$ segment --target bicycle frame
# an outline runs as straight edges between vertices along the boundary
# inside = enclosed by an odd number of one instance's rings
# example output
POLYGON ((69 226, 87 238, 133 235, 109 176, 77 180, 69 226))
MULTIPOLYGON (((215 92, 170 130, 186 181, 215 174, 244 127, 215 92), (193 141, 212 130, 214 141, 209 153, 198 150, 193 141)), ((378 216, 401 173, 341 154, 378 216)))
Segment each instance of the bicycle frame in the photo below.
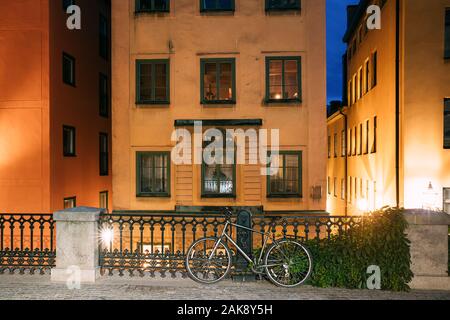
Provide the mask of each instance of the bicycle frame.
POLYGON ((255 267, 263 268, 272 266, 270 265, 260 265, 268 242, 268 240, 272 240, 275 244, 277 241, 270 231, 268 232, 263 232, 257 231, 251 228, 227 221, 225 225, 222 233, 215 245, 213 251, 212 249, 211 255, 209 259, 213 258, 214 253, 222 242, 224 238, 228 240, 249 263, 254 264, 255 267), (254 233, 262 235, 264 238, 263 246, 260 253, 257 261, 253 261, 231 237, 227 232, 230 226, 235 227, 238 229, 246 230, 254 233))

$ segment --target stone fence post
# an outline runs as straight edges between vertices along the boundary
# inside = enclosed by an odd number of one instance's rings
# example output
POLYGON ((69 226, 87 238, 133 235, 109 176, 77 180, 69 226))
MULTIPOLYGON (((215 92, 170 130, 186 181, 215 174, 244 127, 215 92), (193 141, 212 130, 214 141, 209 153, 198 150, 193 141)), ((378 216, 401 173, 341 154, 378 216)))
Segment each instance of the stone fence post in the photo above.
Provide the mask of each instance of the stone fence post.
POLYGON ((440 290, 450 290, 450 278, 448 274, 448 227, 450 224, 450 215, 443 212, 435 212, 423 210, 405 210, 405 216, 409 225, 407 232, 408 237, 411 242, 411 248, 412 270, 414 277, 410 285, 412 289, 440 290))
POLYGON ((54 213, 53 218, 56 223, 56 268, 51 270, 51 281, 58 282, 65 282, 73 280, 75 276, 80 283, 91 283, 96 281, 100 275, 99 264, 98 227, 100 214, 104 213, 103 209, 90 208, 86 207, 80 207, 56 212, 54 213))

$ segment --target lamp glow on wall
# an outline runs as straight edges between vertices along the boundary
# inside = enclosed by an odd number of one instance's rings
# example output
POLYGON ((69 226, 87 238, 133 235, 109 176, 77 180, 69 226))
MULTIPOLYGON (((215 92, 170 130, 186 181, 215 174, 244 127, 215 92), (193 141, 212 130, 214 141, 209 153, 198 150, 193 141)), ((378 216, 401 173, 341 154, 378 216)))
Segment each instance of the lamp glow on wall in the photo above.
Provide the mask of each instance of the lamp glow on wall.
POLYGON ((434 189, 432 182, 430 181, 428 185, 428 186, 423 193, 422 200, 422 209, 429 210, 439 210, 439 196, 438 192, 434 189))
POLYGON ((357 203, 358 210, 360 210, 362 212, 367 212, 369 208, 369 204, 367 200, 365 199, 359 199, 357 203))

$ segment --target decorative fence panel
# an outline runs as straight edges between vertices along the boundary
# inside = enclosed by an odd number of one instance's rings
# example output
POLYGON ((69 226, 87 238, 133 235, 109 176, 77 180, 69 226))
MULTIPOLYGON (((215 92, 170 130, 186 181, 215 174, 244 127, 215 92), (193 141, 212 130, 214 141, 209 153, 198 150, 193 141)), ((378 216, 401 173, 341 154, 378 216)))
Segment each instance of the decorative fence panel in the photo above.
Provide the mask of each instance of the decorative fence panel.
POLYGON ((37 271, 42 274, 54 267, 56 254, 55 245, 56 234, 55 233, 55 224, 51 214, 0 214, 0 275, 6 272, 13 273, 18 271, 22 274, 27 271, 33 274, 37 271))
MULTIPOLYGON (((103 215, 100 220, 100 263, 102 274, 112 275, 116 272, 120 276, 127 274, 131 276, 136 275, 143 276, 147 274, 154 278, 157 274, 163 277, 169 276, 176 277, 178 273, 185 277, 186 273, 184 265, 185 256, 191 244, 197 239, 205 237, 216 237, 221 235, 226 221, 223 215, 213 212, 195 214, 183 212, 166 212, 160 213, 150 212, 140 213, 116 212, 112 214, 103 215)), ((253 230, 260 232, 271 232, 277 238, 292 238, 302 241, 317 239, 328 239, 362 223, 362 217, 303 216, 293 214, 280 216, 268 213, 263 215, 257 215, 252 217, 253 230)), ((253 233, 252 244, 253 249, 261 248, 263 242, 263 234, 253 233)), ((227 231, 235 241, 238 233, 233 226, 227 231)), ((236 216, 231 220, 236 223, 236 216)), ((235 252, 234 248, 230 246, 231 251, 235 252)))

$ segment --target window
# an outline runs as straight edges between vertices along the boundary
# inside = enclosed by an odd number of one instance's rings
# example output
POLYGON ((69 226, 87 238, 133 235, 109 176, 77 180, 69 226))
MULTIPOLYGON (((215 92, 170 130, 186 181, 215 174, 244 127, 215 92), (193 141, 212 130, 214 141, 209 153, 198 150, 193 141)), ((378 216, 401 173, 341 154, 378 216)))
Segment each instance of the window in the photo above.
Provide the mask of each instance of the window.
POLYGON ((327 187, 328 195, 331 195, 332 192, 331 187, 331 179, 328 175, 327 180, 327 187))
POLYGON ((108 77, 105 75, 100 73, 99 78, 99 112, 100 116, 104 117, 108 117, 109 112, 109 108, 108 89, 108 77))
POLYGON ((268 197, 303 197, 302 188, 302 151, 293 151, 291 152, 280 152, 276 159, 272 159, 278 166, 277 172, 273 175, 269 175, 267 184, 268 192, 268 197))
POLYGON ((333 193, 334 197, 335 197, 339 196, 337 194, 338 191, 337 186, 337 180, 336 176, 333 180, 333 193))
POLYGON ((378 78, 377 74, 378 56, 376 50, 372 55, 372 75, 371 88, 374 88, 377 84, 378 78))
MULTIPOLYGON (((217 156, 218 163, 207 163, 204 161, 202 165, 202 188, 201 192, 203 198, 234 198, 236 195, 236 170, 235 159, 229 159, 225 156, 220 159, 219 155, 212 154, 212 156, 217 156)), ((223 148, 217 149, 215 151, 224 153, 226 143, 223 139, 225 136, 227 140, 233 137, 222 131, 223 137, 219 140, 215 137, 211 137, 211 142, 205 142, 202 147, 207 148, 212 142, 220 144, 223 148)))
POLYGON ((377 151, 377 117, 374 117, 373 124, 373 143, 371 153, 376 153, 377 151))
POLYGON ((359 127, 359 138, 358 151, 359 155, 362 155, 363 151, 363 124, 361 123, 359 127))
POLYGON ((345 179, 341 179, 341 200, 345 200, 346 196, 346 183, 345 179))
POLYGON ((365 88, 364 93, 367 93, 370 89, 370 62, 368 59, 365 63, 365 88))
POLYGON ((235 66, 235 61, 234 57, 229 59, 201 59, 201 102, 204 104, 232 104, 236 102, 236 89, 235 66))
POLYGON ((348 89, 347 87, 348 94, 347 92, 348 98, 348 103, 351 104, 352 104, 352 82, 351 79, 348 83, 348 89))
POLYGON ((361 99, 363 94, 363 70, 364 69, 360 68, 358 74, 359 85, 358 86, 358 99, 361 99))
POLYGON ((445 20, 445 50, 444 57, 449 60, 450 56, 450 8, 448 8, 446 9, 445 20))
POLYGON ((351 156, 352 156, 353 152, 353 129, 349 129, 349 133, 348 138, 349 136, 349 141, 348 145, 349 145, 348 155, 351 156))
POLYGON ((76 197, 68 197, 70 198, 65 198, 64 201, 64 209, 68 209, 75 208, 76 206, 76 197))
POLYGON ((235 9, 235 1, 233 0, 200 0, 200 8, 201 12, 216 11, 234 11, 235 9))
POLYGON ((444 192, 443 196, 444 202, 443 210, 448 214, 450 214, 450 188, 444 188, 444 192))
POLYGON ((328 157, 330 160, 331 156, 331 136, 328 136, 328 157))
POLYGON ((301 57, 268 57, 266 60, 266 102, 300 102, 302 98, 301 85, 301 57))
POLYGON ((337 158, 338 152, 338 135, 336 134, 334 134, 334 157, 337 158))
POLYGON ((170 12, 170 0, 136 0, 136 12, 170 12))
POLYGON ((368 154, 369 150, 369 143, 370 127, 370 123, 368 119, 366 122, 366 126, 365 141, 364 150, 364 154, 368 154))
POLYGON ((356 93, 357 95, 356 90, 357 80, 357 76, 356 73, 353 77, 352 86, 352 103, 353 105, 356 101, 356 93))
POLYGON ((444 148, 446 149, 450 149, 450 99, 445 99, 444 102, 444 148))
POLYGON ((108 176, 109 174, 109 159, 108 134, 104 133, 100 133, 99 138, 99 154, 100 172, 100 176, 108 176))
POLYGON ((66 12, 68 7, 75 4, 75 1, 73 0, 63 0, 62 2, 63 6, 63 10, 66 12))
POLYGON ((100 192, 99 197, 99 208, 109 210, 109 192, 107 191, 102 191, 104 192, 100 192))
POLYGON ((169 60, 138 60, 136 64, 137 84, 137 104, 169 104, 170 89, 169 68, 170 70, 169 60))
POLYGON ((76 155, 76 129, 73 127, 67 126, 63 126, 63 155, 66 157, 75 157, 76 155))
POLYGON ((345 130, 342 130, 341 133, 341 156, 344 157, 346 156, 346 147, 347 149, 346 143, 346 139, 345 130))
POLYGON ((137 152, 137 197, 170 197, 170 152, 137 152))
POLYGON ((352 183, 353 185, 353 180, 351 176, 349 176, 348 179, 349 189, 348 187, 349 191, 348 198, 348 202, 351 203, 353 198, 353 188, 352 183))
POLYGON ((65 53, 63 53, 63 81, 66 84, 70 85, 75 86, 75 58, 65 53))
POLYGON ((266 0, 266 11, 283 10, 299 10, 301 9, 301 5, 300 0, 266 0))
POLYGON ((357 133, 357 126, 355 126, 354 129, 353 146, 353 155, 356 156, 357 154, 357 139, 358 141, 357 136, 358 138, 357 133))
POLYGON ((106 17, 100 14, 99 19, 99 53, 102 58, 107 59, 108 59, 109 40, 108 38, 109 30, 108 21, 106 17))

